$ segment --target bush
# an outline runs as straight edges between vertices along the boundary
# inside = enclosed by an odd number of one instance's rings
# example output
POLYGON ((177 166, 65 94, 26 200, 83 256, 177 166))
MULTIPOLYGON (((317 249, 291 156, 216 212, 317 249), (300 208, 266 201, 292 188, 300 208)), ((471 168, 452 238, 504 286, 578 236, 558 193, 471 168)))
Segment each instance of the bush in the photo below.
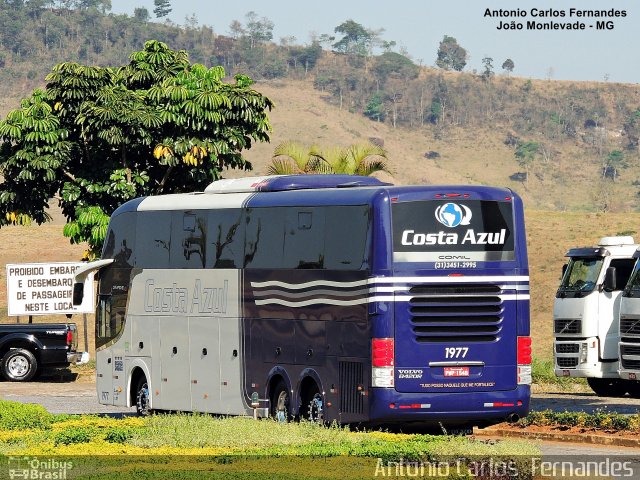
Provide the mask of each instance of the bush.
POLYGON ((84 443, 90 443, 95 433, 94 429, 83 427, 70 427, 57 432, 54 436, 54 446, 84 443))
POLYGON ((47 412, 45 408, 39 405, 21 403, 12 401, 0 400, 0 430, 45 429, 50 428, 53 419, 53 415, 47 412))

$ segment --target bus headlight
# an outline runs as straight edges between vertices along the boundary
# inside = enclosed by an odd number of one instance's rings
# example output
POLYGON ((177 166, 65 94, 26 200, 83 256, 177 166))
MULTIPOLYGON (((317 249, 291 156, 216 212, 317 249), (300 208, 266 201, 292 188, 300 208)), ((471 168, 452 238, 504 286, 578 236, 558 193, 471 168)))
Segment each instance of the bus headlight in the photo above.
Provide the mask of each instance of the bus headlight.
POLYGON ((587 362, 588 354, 588 344, 586 343, 581 343, 580 354, 580 363, 585 363, 587 362))

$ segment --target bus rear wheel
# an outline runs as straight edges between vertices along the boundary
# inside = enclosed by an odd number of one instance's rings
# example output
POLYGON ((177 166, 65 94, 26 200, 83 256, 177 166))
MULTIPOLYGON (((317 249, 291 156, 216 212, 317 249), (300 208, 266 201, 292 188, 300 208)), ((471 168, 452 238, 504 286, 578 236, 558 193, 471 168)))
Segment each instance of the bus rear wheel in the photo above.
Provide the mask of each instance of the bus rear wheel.
POLYGON ((270 413, 272 417, 282 423, 288 422, 290 419, 290 397, 289 392, 284 381, 280 380, 275 386, 271 394, 270 401, 270 413))
POLYGON ((139 380, 136 387, 136 411, 139 416, 146 416, 150 415, 151 411, 150 406, 150 397, 148 383, 146 378, 143 375, 139 380))
POLYGON ((587 378, 587 382, 589 386, 598 396, 607 397, 620 397, 624 396, 627 390, 625 383, 619 379, 599 378, 587 378))
POLYGON ((324 399, 318 387, 314 385, 312 389, 308 391, 304 398, 303 405, 304 410, 301 417, 308 421, 316 423, 323 423, 324 419, 324 399))

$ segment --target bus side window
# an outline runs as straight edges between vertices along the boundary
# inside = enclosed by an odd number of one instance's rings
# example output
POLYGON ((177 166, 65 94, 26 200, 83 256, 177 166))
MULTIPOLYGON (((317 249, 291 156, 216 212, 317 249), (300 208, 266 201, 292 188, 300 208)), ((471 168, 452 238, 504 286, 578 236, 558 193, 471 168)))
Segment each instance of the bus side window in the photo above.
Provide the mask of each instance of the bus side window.
POLYGON ((244 266, 248 268, 283 268, 283 254, 285 227, 285 223, 284 218, 286 209, 282 208, 254 208, 246 210, 246 232, 245 255, 244 266))
POLYGON ((96 322, 96 332, 95 336, 96 342, 96 347, 99 347, 109 342, 112 337, 111 334, 112 330, 111 325, 111 295, 100 295, 98 299, 96 322))
POLYGON ((226 210, 211 210, 208 220, 208 227, 207 240, 209 244, 207 248, 207 256, 206 266, 209 268, 242 268, 243 264, 244 250, 244 238, 245 224, 243 214, 241 209, 226 210))
POLYGON ((132 267, 135 263, 136 227, 136 212, 125 212, 111 219, 105 242, 102 258, 113 258, 116 264, 120 266, 132 267))
POLYGON ((324 232, 325 237, 324 264, 326 269, 339 270, 359 270, 368 268, 368 256, 370 229, 370 218, 368 206, 334 206, 326 208, 326 222, 324 232))
POLYGON ((196 210, 191 212, 173 212, 172 216, 171 235, 170 258, 170 264, 172 268, 204 268, 206 259, 207 237, 207 211, 196 210))
POLYGON ((299 269, 324 269, 324 240, 325 208, 321 207, 304 208, 290 207, 286 209, 286 217, 284 243, 283 262, 282 268, 299 269))
POLYGON ((165 211, 148 211, 146 212, 139 212, 138 216, 136 236, 136 266, 142 268, 169 268, 169 257, 171 241, 171 212, 165 211))

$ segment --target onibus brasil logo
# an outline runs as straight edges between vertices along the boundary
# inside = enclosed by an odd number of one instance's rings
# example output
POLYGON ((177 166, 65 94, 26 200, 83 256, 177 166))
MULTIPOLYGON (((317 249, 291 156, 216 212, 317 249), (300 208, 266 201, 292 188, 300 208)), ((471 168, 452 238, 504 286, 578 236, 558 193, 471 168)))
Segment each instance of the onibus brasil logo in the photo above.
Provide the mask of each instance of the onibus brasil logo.
POLYGON ((435 217, 441 224, 452 228, 461 225, 469 225, 472 217, 472 212, 467 206, 453 203, 447 203, 438 207, 435 211, 435 217))

